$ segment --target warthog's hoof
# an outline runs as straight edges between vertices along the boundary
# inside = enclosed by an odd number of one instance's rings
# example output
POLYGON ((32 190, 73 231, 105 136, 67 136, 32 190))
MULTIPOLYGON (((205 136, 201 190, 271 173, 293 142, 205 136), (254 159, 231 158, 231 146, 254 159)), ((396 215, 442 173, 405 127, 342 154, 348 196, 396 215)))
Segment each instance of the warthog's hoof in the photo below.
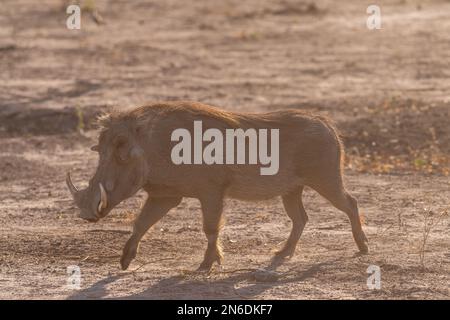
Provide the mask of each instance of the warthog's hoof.
POLYGON ((368 244, 368 240, 364 233, 361 237, 362 239, 361 238, 358 242, 357 240, 357 244, 360 254, 368 254, 369 252, 368 244))
POLYGON ((206 263, 202 262, 198 268, 197 267, 196 272, 203 273, 209 273, 211 271, 213 263, 206 263))
POLYGON ((220 249, 211 252, 207 252, 203 261, 197 269, 197 272, 210 272, 215 261, 216 263, 217 261, 218 265, 221 265, 223 257, 223 256, 220 249))
POLYGON ((220 259, 216 259, 214 260, 204 260, 197 269, 196 271, 199 272, 210 272, 215 261, 216 262, 220 265, 222 264, 221 263, 220 259))
POLYGON ((132 259, 129 259, 122 256, 121 260, 120 261, 121 269, 123 270, 127 270, 129 266, 130 262, 131 264, 132 259))
POLYGON ((358 247, 360 254, 368 254, 369 252, 368 243, 366 242, 362 242, 364 243, 358 244, 358 247))
POLYGON ((129 243, 127 243, 123 251, 122 258, 121 256, 120 262, 122 270, 127 270, 131 262, 136 256, 137 252, 137 248, 131 244, 129 243))
POLYGON ((275 252, 275 256, 274 257, 275 259, 279 259, 292 258, 293 254, 294 256, 296 246, 289 245, 285 245, 283 248, 275 252))

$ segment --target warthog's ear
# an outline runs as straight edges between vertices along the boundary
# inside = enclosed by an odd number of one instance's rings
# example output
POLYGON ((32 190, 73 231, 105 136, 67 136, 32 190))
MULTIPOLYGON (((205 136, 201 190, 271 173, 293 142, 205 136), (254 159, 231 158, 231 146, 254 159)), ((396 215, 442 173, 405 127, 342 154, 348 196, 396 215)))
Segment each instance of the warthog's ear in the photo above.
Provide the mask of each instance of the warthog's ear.
POLYGON ((95 145, 91 147, 90 150, 96 152, 100 151, 99 150, 99 146, 97 145, 95 145))

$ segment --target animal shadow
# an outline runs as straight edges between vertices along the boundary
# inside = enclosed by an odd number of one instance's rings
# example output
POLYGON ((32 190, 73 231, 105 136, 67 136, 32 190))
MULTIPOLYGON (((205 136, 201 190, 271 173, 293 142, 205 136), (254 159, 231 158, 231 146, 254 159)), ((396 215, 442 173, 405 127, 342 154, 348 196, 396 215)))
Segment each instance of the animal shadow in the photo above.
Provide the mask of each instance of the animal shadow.
MULTIPOLYGON (((150 299, 148 300, 191 299, 199 300, 206 299, 252 299, 271 289, 290 283, 301 282, 315 277, 321 272, 324 267, 335 264, 336 260, 332 260, 326 262, 315 264, 303 269, 300 267, 290 271, 288 276, 282 276, 274 280, 265 280, 261 281, 256 278, 254 270, 240 272, 238 269, 236 272, 231 271, 223 272, 215 271, 210 274, 194 272, 190 272, 158 280, 142 291, 128 295, 112 298, 108 297, 110 290, 106 287, 111 285, 121 279, 128 278, 127 282, 136 280, 129 279, 131 272, 126 272, 104 278, 85 289, 83 289, 67 298, 71 300, 88 299, 109 299, 132 300, 150 299)), ((260 271, 275 272, 277 266, 272 259, 266 268, 257 270, 260 271)))

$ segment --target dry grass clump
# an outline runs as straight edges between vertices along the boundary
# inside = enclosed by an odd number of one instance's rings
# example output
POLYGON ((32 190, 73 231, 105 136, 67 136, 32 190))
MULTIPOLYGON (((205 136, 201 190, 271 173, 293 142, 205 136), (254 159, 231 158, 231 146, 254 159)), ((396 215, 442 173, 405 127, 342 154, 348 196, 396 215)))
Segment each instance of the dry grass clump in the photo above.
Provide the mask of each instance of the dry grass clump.
POLYGON ((450 128, 448 124, 450 120, 450 109, 447 103, 432 104, 408 99, 404 100, 391 98, 382 103, 367 107, 363 112, 364 116, 360 118, 356 117, 341 124, 348 155, 347 164, 349 168, 360 172, 381 173, 389 174, 398 172, 405 173, 420 172, 418 173, 450 175, 450 128))
POLYGON ((419 246, 419 258, 420 264, 424 270, 425 268, 425 255, 427 243, 429 239, 431 233, 434 228, 440 223, 446 219, 449 215, 449 209, 445 210, 439 213, 436 213, 431 210, 425 209, 423 213, 422 237, 419 246))

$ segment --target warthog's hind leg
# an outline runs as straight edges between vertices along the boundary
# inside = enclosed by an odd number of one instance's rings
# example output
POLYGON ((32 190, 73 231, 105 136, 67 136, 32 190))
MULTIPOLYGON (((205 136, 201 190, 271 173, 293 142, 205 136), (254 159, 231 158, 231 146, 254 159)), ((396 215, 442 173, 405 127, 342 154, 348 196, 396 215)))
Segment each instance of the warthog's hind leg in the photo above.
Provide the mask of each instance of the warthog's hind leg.
POLYGON ((203 229, 206 235, 208 241, 208 245, 203 260, 197 271, 210 271, 214 262, 216 262, 220 265, 223 258, 222 250, 219 239, 219 232, 222 226, 223 196, 222 192, 209 192, 208 196, 203 199, 200 199, 203 217, 203 229))
POLYGON ((351 223, 352 233, 360 253, 364 254, 368 253, 368 240, 362 229, 358 207, 356 199, 348 193, 342 183, 342 177, 338 176, 337 178, 328 181, 324 183, 318 184, 312 187, 338 209, 346 213, 351 223))
POLYGON ((286 212, 292 221, 292 227, 290 235, 283 248, 276 253, 275 258, 280 259, 293 256, 297 244, 300 238, 304 228, 308 220, 308 217, 302 202, 302 198, 303 186, 297 190, 283 196, 282 197, 283 204, 286 212))
POLYGON ((161 219, 169 210, 177 206, 181 202, 182 198, 180 197, 165 197, 163 198, 148 198, 141 212, 137 218, 134 224, 133 232, 131 236, 124 247, 122 256, 120 261, 122 269, 126 270, 133 259, 135 258, 140 240, 148 230, 148 229, 161 219))

